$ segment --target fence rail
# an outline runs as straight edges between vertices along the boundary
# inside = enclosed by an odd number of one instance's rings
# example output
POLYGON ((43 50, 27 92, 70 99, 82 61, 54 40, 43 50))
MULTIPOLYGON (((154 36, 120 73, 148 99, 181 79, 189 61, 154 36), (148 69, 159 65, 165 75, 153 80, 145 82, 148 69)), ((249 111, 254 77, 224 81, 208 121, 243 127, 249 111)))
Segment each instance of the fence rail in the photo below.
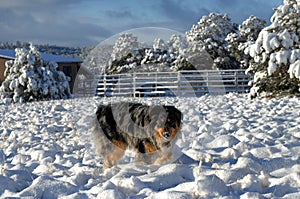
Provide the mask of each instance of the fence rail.
POLYGON ((188 97, 193 96, 201 96, 208 93, 213 94, 220 94, 232 92, 244 93, 250 90, 248 83, 253 77, 245 74, 245 70, 205 70, 201 71, 197 71, 160 72, 150 73, 137 73, 95 76, 94 80, 85 81, 85 84, 91 86, 82 86, 82 91, 89 90, 89 92, 94 91, 94 95, 102 97, 120 96, 129 97, 152 97, 175 96, 184 96, 188 97))

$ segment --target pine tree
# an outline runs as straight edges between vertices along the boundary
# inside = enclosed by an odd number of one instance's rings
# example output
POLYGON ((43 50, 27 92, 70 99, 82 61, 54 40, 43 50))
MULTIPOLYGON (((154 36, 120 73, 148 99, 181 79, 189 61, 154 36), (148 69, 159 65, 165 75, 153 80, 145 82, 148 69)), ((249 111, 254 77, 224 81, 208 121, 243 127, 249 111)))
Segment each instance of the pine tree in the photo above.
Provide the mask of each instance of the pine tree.
POLYGON ((212 13, 208 16, 203 16, 200 20, 197 25, 193 25, 190 31, 186 32, 186 36, 191 49, 197 49, 199 45, 201 49, 206 51, 211 57, 214 63, 213 68, 224 69, 236 68, 239 67, 239 63, 235 59, 233 56, 232 57, 226 48, 227 44, 225 40, 226 36, 230 33, 233 33, 237 31, 237 25, 231 22, 231 19, 226 15, 228 14, 223 15, 214 13, 212 13), (197 47, 193 47, 195 44, 197 47))
POLYGON ((244 21, 240 26, 239 24, 238 32, 236 33, 229 33, 226 38, 226 40, 228 44, 227 48, 228 50, 231 54, 240 64, 240 68, 248 68, 249 66, 249 62, 252 58, 247 54, 245 53, 245 49, 247 49, 250 45, 254 44, 260 32, 264 27, 266 23, 264 20, 259 19, 259 18, 254 16, 250 16, 249 18, 244 21))
POLYGON ((153 47, 154 51, 161 50, 159 51, 164 51, 168 49, 167 43, 166 45, 164 41, 164 40, 160 38, 156 38, 153 42, 153 47))
POLYGON ((254 78, 253 85, 251 89, 251 96, 253 97, 264 94, 265 95, 271 95, 299 93, 300 81, 300 43, 299 39, 300 33, 300 2, 297 0, 284 0, 284 4, 275 9, 275 12, 271 18, 271 24, 260 32, 255 44, 251 45, 247 50, 251 57, 254 58, 246 72, 254 73, 254 78))
POLYGON ((2 84, 0 88, 0 95, 2 99, 7 99, 13 102, 27 102, 43 100, 59 99, 63 99, 70 98, 71 96, 68 80, 67 79, 63 72, 57 70, 57 63, 50 63, 42 59, 40 54, 34 46, 30 45, 30 49, 28 50, 24 48, 16 48, 16 58, 12 60, 6 62, 6 68, 5 73, 6 79, 2 84))
POLYGON ((113 47, 113 51, 111 56, 112 60, 113 61, 119 59, 120 59, 124 56, 125 56, 132 51, 137 49, 138 47, 137 37, 133 36, 133 34, 129 33, 123 33, 125 34, 121 34, 115 43, 113 47))
POLYGON ((168 45, 169 49, 168 49, 170 54, 174 54, 178 55, 179 54, 185 49, 188 47, 188 43, 186 39, 185 35, 178 35, 173 34, 170 38, 168 42, 167 41, 168 45))
POLYGON ((176 59, 179 53, 179 48, 183 47, 184 43, 183 38, 172 35, 169 42, 165 43, 163 39, 158 38, 153 41, 152 47, 146 47, 142 45, 137 43, 137 38, 130 34, 125 34, 121 35, 114 45, 114 49, 112 54, 112 58, 105 71, 105 74, 114 74, 132 72, 146 72, 168 71, 172 70, 173 63, 176 59))
POLYGON ((137 37, 130 33, 124 33, 119 36, 119 37, 114 44, 110 59, 107 66, 106 65, 102 73, 105 74, 109 74, 122 73, 126 72, 131 69, 136 67, 135 61, 136 61, 132 52, 138 50, 139 44, 137 40, 137 37))

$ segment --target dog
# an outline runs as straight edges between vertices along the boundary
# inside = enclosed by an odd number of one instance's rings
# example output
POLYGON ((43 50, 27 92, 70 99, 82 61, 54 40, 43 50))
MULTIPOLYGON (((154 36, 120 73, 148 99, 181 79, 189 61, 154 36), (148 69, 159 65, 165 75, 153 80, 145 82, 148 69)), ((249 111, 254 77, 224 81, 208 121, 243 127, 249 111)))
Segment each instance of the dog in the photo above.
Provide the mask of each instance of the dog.
POLYGON ((161 164, 172 158, 172 150, 180 130, 182 118, 182 114, 178 109, 173 106, 159 105, 148 106, 140 103, 121 102, 116 104, 102 105, 98 106, 94 119, 94 128, 93 132, 94 138, 94 142, 97 153, 104 158, 104 169, 110 168, 117 165, 119 160, 122 158, 126 150, 131 150, 136 152, 136 159, 139 164, 161 164), (152 161, 154 157, 156 161, 152 161))

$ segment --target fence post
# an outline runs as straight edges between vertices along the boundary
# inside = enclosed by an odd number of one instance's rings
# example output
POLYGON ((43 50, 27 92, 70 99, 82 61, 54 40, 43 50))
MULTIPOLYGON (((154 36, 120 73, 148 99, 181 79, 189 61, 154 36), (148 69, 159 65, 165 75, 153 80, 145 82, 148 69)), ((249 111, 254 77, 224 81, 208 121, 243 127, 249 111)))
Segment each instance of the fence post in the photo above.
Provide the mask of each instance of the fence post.
POLYGON ((121 76, 122 75, 118 74, 118 94, 122 93, 121 92, 121 85, 120 87, 121 83, 120 80, 121 82, 121 76))
POLYGON ((182 89, 180 89, 181 85, 181 71, 178 71, 177 74, 177 96, 181 95, 180 94, 180 90, 182 89))
POLYGON ((107 93, 106 82, 106 74, 104 74, 103 83, 104 83, 103 87, 104 85, 104 89, 103 94, 105 98, 107 94, 106 91, 107 93))
POLYGON ((210 89, 209 91, 210 87, 209 76, 209 72, 207 71, 205 71, 206 75, 206 84, 207 88, 205 94, 208 93, 210 93, 210 89))
POLYGON ((238 94, 239 87, 238 82, 238 74, 236 70, 234 71, 235 77, 235 89, 238 94))
POLYGON ((132 76, 133 80, 132 79, 133 85, 133 96, 135 99, 136 95, 136 73, 134 72, 132 76))
POLYGON ((157 93, 157 88, 158 76, 158 72, 156 72, 155 75, 155 93, 157 93))

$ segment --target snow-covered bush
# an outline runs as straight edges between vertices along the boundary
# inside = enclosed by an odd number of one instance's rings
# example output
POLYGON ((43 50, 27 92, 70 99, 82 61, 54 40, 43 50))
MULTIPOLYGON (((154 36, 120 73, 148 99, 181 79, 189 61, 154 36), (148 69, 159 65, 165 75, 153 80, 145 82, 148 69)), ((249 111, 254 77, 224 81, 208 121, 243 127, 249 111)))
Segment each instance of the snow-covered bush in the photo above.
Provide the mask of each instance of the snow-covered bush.
POLYGON ((245 50, 253 59, 247 71, 250 73, 254 73, 254 79, 251 91, 251 96, 254 97, 263 93, 267 95, 287 94, 299 92, 300 82, 300 42, 299 38, 300 34, 300 2, 297 0, 284 0, 284 4, 275 9, 275 12, 271 18, 271 24, 260 32, 255 43, 245 50))
POLYGON ((249 66, 249 62, 251 58, 249 55, 244 52, 246 48, 247 48, 255 42, 260 32, 264 27, 266 23, 264 20, 262 20, 255 16, 250 16, 249 18, 244 21, 240 26, 239 24, 238 33, 229 33, 226 38, 226 40, 228 44, 227 48, 231 54, 239 63, 240 61, 240 67, 243 68, 248 68, 249 66))
POLYGON ((31 45, 29 50, 23 48, 15 50, 16 54, 16 59, 6 62, 6 68, 5 73, 6 79, 2 84, 0 88, 0 95, 2 99, 7 99, 13 102, 26 102, 42 100, 58 99, 62 99, 69 98, 71 95, 68 80, 64 73, 57 70, 57 63, 50 63, 42 59, 40 54, 35 47, 31 45))
POLYGON ((203 16, 197 24, 192 27, 190 31, 186 32, 186 36, 190 46, 196 45, 199 46, 209 54, 213 60, 214 64, 213 68, 224 69, 238 68, 239 64, 232 55, 231 56, 226 47, 227 43, 225 39, 229 33, 235 33, 237 30, 237 25, 231 22, 231 19, 226 15, 228 14, 223 15, 214 13, 212 13, 207 16, 203 16))

